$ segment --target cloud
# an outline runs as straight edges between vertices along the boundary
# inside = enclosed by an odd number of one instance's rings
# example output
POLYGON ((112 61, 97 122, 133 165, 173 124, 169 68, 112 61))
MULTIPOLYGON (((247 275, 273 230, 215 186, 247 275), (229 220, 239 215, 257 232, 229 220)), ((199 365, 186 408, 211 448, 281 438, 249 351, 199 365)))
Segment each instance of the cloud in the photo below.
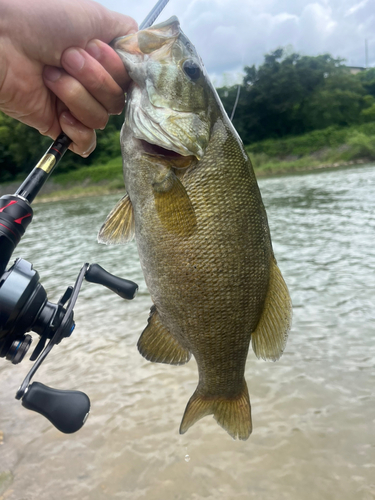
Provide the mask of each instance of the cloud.
POLYGON ((311 52, 311 48, 314 47, 315 54, 328 51, 325 49, 329 44, 329 40, 337 27, 337 22, 332 17, 332 9, 328 6, 324 6, 318 3, 311 3, 305 7, 299 20, 299 28, 297 45, 302 52, 307 53, 311 52))
POLYGON ((345 16, 348 16, 353 14, 367 5, 368 1, 369 0, 362 0, 362 1, 357 4, 356 4, 349 8, 345 14, 345 16))
MULTIPOLYGON (((232 72, 236 74, 246 65, 261 64, 265 54, 279 47, 292 46, 294 51, 308 55, 316 55, 330 52, 333 56, 347 58, 350 65, 364 65, 364 41, 366 37, 369 41, 370 64, 375 65, 375 17, 374 0, 199 0, 171 0, 159 19, 164 20, 173 15, 178 15, 183 30, 198 50, 210 74, 220 75, 225 72, 232 72)), ((140 22, 154 4, 155 0, 140 0, 124 5, 123 0, 98 0, 105 5, 134 17, 140 22)))

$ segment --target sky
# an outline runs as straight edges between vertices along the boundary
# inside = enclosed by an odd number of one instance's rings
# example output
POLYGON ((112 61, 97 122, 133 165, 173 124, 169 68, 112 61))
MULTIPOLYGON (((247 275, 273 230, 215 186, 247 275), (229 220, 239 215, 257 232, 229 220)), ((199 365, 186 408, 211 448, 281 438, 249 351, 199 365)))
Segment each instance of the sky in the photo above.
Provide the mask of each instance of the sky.
MULTIPOLYGON (((171 0, 156 22, 165 20, 175 14, 179 19, 182 29, 197 49, 213 81, 217 84, 233 84, 240 79, 241 71, 244 66, 261 65, 265 54, 279 47, 287 47, 287 50, 310 56, 326 53, 346 59, 346 65, 365 67, 365 42, 367 38, 369 66, 375 66, 375 0, 197 0, 171 0)), ((157 1, 155 0, 97 0, 108 8, 131 16, 140 24, 157 1)))

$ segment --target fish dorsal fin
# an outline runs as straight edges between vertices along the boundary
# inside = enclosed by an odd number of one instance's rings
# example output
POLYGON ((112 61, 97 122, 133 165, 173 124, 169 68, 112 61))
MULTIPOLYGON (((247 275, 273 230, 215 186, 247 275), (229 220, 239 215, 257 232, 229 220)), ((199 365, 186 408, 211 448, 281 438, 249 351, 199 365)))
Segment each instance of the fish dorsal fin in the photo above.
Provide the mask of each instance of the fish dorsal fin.
POLYGON ((182 346, 178 340, 162 323, 155 306, 154 305, 151 309, 147 327, 144 330, 137 344, 140 354, 148 360, 154 362, 164 363, 176 365, 180 365, 188 362, 191 356, 190 350, 182 346))
POLYGON ((109 245, 110 244, 125 244, 134 238, 135 231, 133 206, 127 193, 116 205, 107 217, 98 234, 98 242, 109 245))
POLYGON ((273 258, 270 271, 270 281, 263 311, 256 329, 251 336, 252 347, 257 357, 262 359, 275 361, 280 358, 284 350, 291 325, 292 313, 292 305, 287 286, 284 280, 275 260, 273 258))
POLYGON ((184 186, 173 171, 169 170, 165 175, 153 183, 153 187, 155 203, 155 207, 161 223, 168 231, 182 237, 190 237, 195 231, 197 222, 194 208, 184 186))

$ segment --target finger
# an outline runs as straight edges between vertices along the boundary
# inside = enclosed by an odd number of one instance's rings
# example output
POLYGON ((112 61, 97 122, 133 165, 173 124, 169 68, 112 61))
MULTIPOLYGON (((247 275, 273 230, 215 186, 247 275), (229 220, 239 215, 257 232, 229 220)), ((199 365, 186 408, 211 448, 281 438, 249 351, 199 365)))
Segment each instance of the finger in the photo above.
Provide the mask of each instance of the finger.
POLYGON ((55 118, 52 126, 47 130, 39 132, 50 137, 55 140, 62 130, 72 141, 69 149, 75 153, 86 157, 95 149, 96 141, 95 131, 86 127, 80 123, 72 116, 64 103, 55 97, 55 112, 54 114, 55 118))
POLYGON ((124 92, 112 77, 100 63, 84 50, 79 48, 69 48, 62 54, 61 63, 64 69, 73 77, 82 84, 85 89, 111 114, 120 114, 124 106, 124 92))
POLYGON ((127 72, 121 59, 118 55, 110 46, 103 42, 96 39, 97 40, 92 40, 87 44, 86 49, 87 53, 89 54, 101 64, 104 68, 113 78, 123 90, 126 90, 131 80, 127 72))
POLYGON ((66 105, 72 115, 87 128, 94 129, 103 129, 108 121, 108 113, 104 106, 95 99, 85 88, 81 83, 61 69, 50 66, 46 66, 43 73, 45 85, 66 105))
POLYGON ((86 127, 76 119, 68 110, 61 112, 59 120, 62 131, 73 141, 69 148, 74 152, 86 158, 96 147, 96 137, 95 130, 86 127))
POLYGON ((42 129, 38 131, 44 135, 51 137, 54 141, 62 131, 73 141, 69 147, 71 151, 86 157, 94 150, 96 141, 95 132, 81 124, 72 116, 64 103, 55 97, 54 102, 55 110, 53 124, 47 129, 42 129))
POLYGON ((41 134, 49 137, 55 140, 61 131, 59 120, 59 116, 57 110, 59 109, 59 105, 62 104, 52 92, 50 98, 45 107, 45 113, 41 122, 41 126, 36 127, 41 134))

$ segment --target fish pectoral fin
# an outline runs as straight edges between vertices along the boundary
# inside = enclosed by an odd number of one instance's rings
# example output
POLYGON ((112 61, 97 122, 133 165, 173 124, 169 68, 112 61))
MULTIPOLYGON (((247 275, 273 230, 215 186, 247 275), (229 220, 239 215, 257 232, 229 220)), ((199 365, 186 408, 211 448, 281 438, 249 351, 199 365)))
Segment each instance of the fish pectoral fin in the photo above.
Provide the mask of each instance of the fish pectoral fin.
POLYGON ((275 361, 280 358, 284 350, 291 325, 292 315, 292 305, 288 289, 274 258, 270 270, 270 282, 266 297, 264 308, 256 329, 251 336, 251 342, 254 352, 258 358, 275 361))
POLYGON ((244 384, 242 392, 236 398, 210 397, 206 397, 196 390, 187 405, 179 430, 180 434, 184 434, 192 425, 205 416, 212 414, 219 425, 225 429, 234 439, 247 440, 252 431, 251 409, 249 396, 246 382, 244 379, 244 384))
POLYGON ((107 217, 98 234, 98 242, 105 244, 125 244, 134 238, 135 231, 133 207, 128 194, 126 194, 116 205, 107 217))
POLYGON ((159 217, 161 224, 169 231, 179 236, 188 237, 194 233, 197 225, 196 215, 193 206, 184 186, 172 170, 169 170, 165 176, 153 183, 154 196, 156 211, 159 217))
POLYGON ((145 329, 142 333, 137 345, 140 354, 148 360, 152 362, 167 363, 167 364, 178 365, 184 364, 189 361, 191 354, 190 350, 183 346, 179 341, 162 323, 155 306, 154 305, 151 309, 147 327, 145 329))

